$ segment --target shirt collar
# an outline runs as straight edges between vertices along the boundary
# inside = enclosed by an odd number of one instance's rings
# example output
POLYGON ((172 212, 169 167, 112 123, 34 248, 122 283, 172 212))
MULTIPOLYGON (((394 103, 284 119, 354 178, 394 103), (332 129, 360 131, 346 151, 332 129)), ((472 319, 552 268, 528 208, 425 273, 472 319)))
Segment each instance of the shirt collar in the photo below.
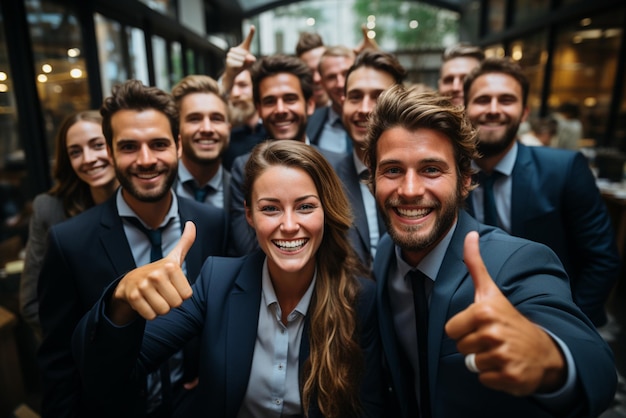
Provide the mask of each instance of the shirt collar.
POLYGON ((457 225, 456 221, 448 232, 443 238, 422 260, 417 266, 412 266, 402 259, 400 246, 395 245, 396 261, 396 267, 401 276, 405 277, 408 272, 413 269, 416 268, 426 275, 434 282, 436 279, 439 271, 457 225))
POLYGON ((199 187, 203 187, 207 185, 211 186, 214 190, 219 190, 222 184, 223 174, 223 168, 221 163, 216 173, 206 184, 202 185, 198 184, 194 177, 191 174, 182 161, 178 167, 178 178, 181 184, 184 184, 188 181, 193 181, 199 187))
MULTIPOLYGON (((122 195, 122 187, 119 187, 116 196, 116 203, 119 216, 123 218, 126 217, 133 217, 139 219, 142 224, 149 229, 150 228, 137 213, 133 211, 129 205, 127 204, 122 195)), ((176 218, 178 215, 178 207, 177 198, 174 192, 170 190, 172 197, 172 202, 168 211, 166 215, 163 220, 159 226, 160 227, 164 226, 168 224, 172 218, 176 218)))

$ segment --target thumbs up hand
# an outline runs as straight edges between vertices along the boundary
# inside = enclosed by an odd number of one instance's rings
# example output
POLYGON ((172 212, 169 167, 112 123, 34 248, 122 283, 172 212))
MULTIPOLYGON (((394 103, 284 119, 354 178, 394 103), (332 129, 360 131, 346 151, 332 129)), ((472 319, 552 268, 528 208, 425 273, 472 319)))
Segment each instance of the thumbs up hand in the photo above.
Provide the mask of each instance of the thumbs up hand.
POLYGON ((254 25, 251 25, 247 36, 242 43, 229 49, 227 53, 226 58, 224 74, 222 78, 222 84, 224 93, 228 94, 232 88, 233 82, 236 76, 243 70, 248 68, 256 61, 256 57, 250 53, 250 46, 256 30, 254 25))
POLYGON ((368 36, 369 30, 365 24, 362 24, 361 27, 362 35, 363 37, 361 41, 353 50, 356 55, 363 51, 368 49, 371 50, 378 50, 380 49, 376 41, 368 36))
POLYGON ((131 321, 138 314, 146 319, 151 320, 157 316, 166 314, 173 308, 181 305, 183 301, 192 296, 192 289, 181 268, 186 256, 196 237, 196 229, 193 222, 187 221, 179 242, 173 250, 162 259, 135 269, 125 275, 116 288, 109 304, 107 315, 116 325, 122 325, 131 321))
POLYGON ((566 376, 565 360, 557 344, 545 331, 522 315, 506 298, 489 275, 479 251, 479 237, 477 232, 470 232, 466 237, 464 247, 464 259, 475 287, 474 303, 448 321, 444 329, 449 337, 456 340, 459 352, 464 355, 474 353, 481 383, 492 389, 503 391, 518 396, 524 396, 540 392, 550 392, 558 389, 564 384, 566 376))

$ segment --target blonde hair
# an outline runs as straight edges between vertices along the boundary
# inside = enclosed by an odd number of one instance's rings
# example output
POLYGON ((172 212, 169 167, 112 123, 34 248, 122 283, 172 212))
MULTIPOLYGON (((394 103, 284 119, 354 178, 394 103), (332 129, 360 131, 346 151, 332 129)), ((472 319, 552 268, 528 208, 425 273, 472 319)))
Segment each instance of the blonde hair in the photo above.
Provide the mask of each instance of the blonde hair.
POLYGON ((251 195, 255 180, 269 167, 279 165, 301 169, 309 175, 315 184, 324 211, 325 227, 322 242, 316 255, 317 267, 316 285, 309 309, 310 315, 310 356, 306 361, 301 385, 303 408, 307 416, 313 394, 317 396, 317 404, 323 415, 330 418, 357 416, 360 410, 359 387, 364 361, 358 340, 356 307, 359 290, 358 275, 367 276, 347 238, 347 233, 352 223, 351 209, 339 179, 330 165, 322 155, 312 147, 297 141, 287 140, 276 140, 263 142, 255 147, 246 165, 243 185, 246 204, 250 208, 251 195))

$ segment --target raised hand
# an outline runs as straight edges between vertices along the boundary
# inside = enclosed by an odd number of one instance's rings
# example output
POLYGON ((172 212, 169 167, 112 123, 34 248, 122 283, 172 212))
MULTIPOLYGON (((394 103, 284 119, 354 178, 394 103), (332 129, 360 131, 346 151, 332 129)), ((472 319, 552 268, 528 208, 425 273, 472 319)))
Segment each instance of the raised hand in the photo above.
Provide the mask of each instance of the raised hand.
POLYGON ((192 289, 181 268, 189 249, 195 241, 196 229, 193 222, 189 221, 185 224, 184 231, 177 245, 170 253, 160 260, 137 268, 127 273, 117 286, 109 305, 108 315, 113 322, 119 325, 127 323, 139 314, 146 319, 151 320, 160 315, 166 314, 173 308, 181 305, 183 301, 192 296, 192 289))
POLYGON ((354 53, 358 55, 361 52, 367 49, 372 50, 378 50, 380 49, 377 43, 374 39, 369 38, 368 35, 369 30, 365 24, 362 24, 361 27, 363 37, 360 43, 353 49, 354 53))
POLYGON ((226 56, 226 60, 224 74, 222 78, 222 86, 225 93, 229 93, 232 88, 234 78, 242 71, 248 68, 256 61, 256 57, 250 53, 250 46, 256 30, 254 25, 251 25, 247 36, 242 43, 229 49, 226 56))
POLYGON ((559 388, 564 384, 566 373, 565 361, 557 344, 546 332, 523 316, 508 300, 501 292, 490 276, 480 255, 478 233, 470 232, 466 237, 464 247, 464 258, 475 287, 474 303, 448 321, 445 328, 447 335, 456 341, 459 352, 465 355, 475 353, 475 365, 479 371, 479 379, 485 386, 519 396, 524 396, 539 392, 550 392, 559 388))

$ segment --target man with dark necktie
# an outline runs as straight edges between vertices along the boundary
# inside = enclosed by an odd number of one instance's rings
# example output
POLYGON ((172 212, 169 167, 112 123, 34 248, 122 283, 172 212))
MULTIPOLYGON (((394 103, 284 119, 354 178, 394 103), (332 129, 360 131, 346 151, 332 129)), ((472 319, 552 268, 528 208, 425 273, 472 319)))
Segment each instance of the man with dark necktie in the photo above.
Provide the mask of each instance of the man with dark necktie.
POLYGON ((567 274, 555 253, 544 245, 509 235, 498 228, 481 224, 463 210, 466 197, 474 187, 472 161, 477 155, 474 132, 460 107, 438 94, 418 92, 394 85, 380 95, 371 116, 365 158, 372 175, 370 186, 386 221, 388 234, 379 243, 373 268, 377 286, 377 311, 388 381, 386 416, 408 418, 506 417, 510 418, 599 416, 613 401, 617 381, 611 348, 596 332, 592 323, 572 300, 567 274))
POLYGON ((475 163, 483 180, 468 198, 468 209, 479 221, 499 227, 512 235, 521 237, 547 245, 558 255, 569 276, 574 301, 598 328, 607 323, 605 304, 619 274, 620 260, 610 219, 587 160, 581 153, 544 147, 529 147, 518 141, 518 129, 529 113, 527 102, 529 82, 518 64, 507 58, 487 58, 465 78, 465 106, 467 117, 477 132, 477 146, 480 156, 475 163))
POLYGON ((190 281, 194 282, 205 259, 211 255, 223 255, 225 246, 225 220, 222 210, 177 197, 172 188, 177 176, 180 147, 178 139, 178 111, 172 96, 154 87, 147 87, 137 80, 131 80, 113 89, 112 95, 106 98, 101 109, 103 117, 103 131, 121 188, 108 200, 50 229, 48 249, 39 279, 38 291, 43 338, 38 357, 42 374, 43 390, 42 417, 98 417, 103 416, 168 418, 182 399, 190 395, 197 372, 197 347, 191 342, 183 351, 164 362, 164 367, 144 379, 145 385, 140 398, 122 399, 123 411, 110 411, 110 405, 99 405, 83 390, 71 351, 71 338, 76 325, 109 285, 131 270, 159 258, 173 248, 181 237, 183 224, 189 219, 197 225, 199 239, 191 248, 185 261, 184 268, 190 281))
POLYGON ((179 136, 182 149, 182 154, 178 172, 178 179, 175 189, 179 196, 185 197, 223 209, 228 212, 230 184, 230 174, 222 165, 222 157, 228 147, 231 127, 227 102, 220 93, 219 84, 209 76, 201 75, 189 75, 181 80, 171 91, 179 109, 180 129, 179 136))

